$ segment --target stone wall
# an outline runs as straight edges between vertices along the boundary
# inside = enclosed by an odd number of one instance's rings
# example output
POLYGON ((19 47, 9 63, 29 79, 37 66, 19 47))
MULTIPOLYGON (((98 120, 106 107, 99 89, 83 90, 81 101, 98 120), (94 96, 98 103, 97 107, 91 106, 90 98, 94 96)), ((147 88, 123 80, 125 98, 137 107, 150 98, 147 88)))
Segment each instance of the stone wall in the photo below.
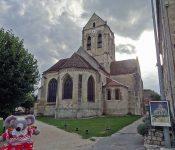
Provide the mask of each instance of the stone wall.
POLYGON ((112 87, 110 88, 111 94, 111 100, 107 100, 107 89, 105 93, 106 98, 104 99, 106 99, 104 103, 104 114, 107 115, 123 115, 128 114, 128 89, 124 87, 112 87), (121 94, 120 96, 121 98, 119 99, 115 99, 115 89, 119 89, 121 94))
POLYGON ((100 75, 100 74, 95 71, 91 70, 88 70, 71 68, 69 69, 64 69, 57 73, 50 73, 45 75, 45 78, 43 78, 44 81, 42 87, 40 91, 40 98, 35 106, 35 114, 50 115, 55 115, 55 117, 63 118, 67 118, 84 117, 101 115, 103 111, 103 107, 102 86, 102 79, 100 75), (62 91, 64 78, 68 75, 72 78, 73 82, 73 94, 72 99, 62 99, 62 91), (49 81, 53 78, 55 78, 58 82, 58 87, 57 91, 56 104, 47 102, 47 97, 48 85, 49 81), (88 102, 87 99, 87 83, 90 76, 93 76, 95 83, 95 102, 88 102), (81 73, 82 77, 82 96, 80 99, 78 96, 78 78, 81 73), (79 99, 80 101, 77 100, 79 99))
POLYGON ((156 130, 154 129, 150 129, 148 133, 148 135, 144 136, 144 145, 153 145, 164 146, 163 133, 163 131, 156 130))
POLYGON ((135 74, 136 73, 132 74, 128 74, 112 76, 113 79, 116 80, 125 85, 128 86, 129 95, 127 96, 129 97, 128 100, 128 107, 131 114, 140 115, 141 115, 143 111, 142 108, 142 101, 143 97, 142 93, 143 91, 143 87, 141 86, 140 85, 138 89, 136 89, 134 88, 138 85, 136 84, 141 84, 141 80, 139 79, 137 82, 139 83, 136 83, 135 74))

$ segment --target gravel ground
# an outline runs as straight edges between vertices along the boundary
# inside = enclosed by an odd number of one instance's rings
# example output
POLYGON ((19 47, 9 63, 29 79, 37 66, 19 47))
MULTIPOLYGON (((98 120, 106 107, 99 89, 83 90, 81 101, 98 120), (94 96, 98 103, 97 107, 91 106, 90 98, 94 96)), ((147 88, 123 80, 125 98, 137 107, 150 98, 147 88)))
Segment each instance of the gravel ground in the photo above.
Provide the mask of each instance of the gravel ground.
POLYGON ((40 131, 40 134, 37 136, 33 136, 34 142, 34 150, 81 150, 85 148, 87 148, 95 143, 94 141, 90 141, 89 139, 82 139, 78 134, 66 132, 65 131, 50 125, 48 125, 39 121, 35 121, 37 122, 35 123, 40 131))

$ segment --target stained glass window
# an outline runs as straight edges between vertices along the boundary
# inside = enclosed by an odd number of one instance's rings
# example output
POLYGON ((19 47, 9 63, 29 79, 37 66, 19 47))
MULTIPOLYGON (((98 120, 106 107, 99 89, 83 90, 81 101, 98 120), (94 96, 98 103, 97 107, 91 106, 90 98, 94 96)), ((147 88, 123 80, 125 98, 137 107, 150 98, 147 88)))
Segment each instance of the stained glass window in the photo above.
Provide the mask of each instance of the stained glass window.
POLYGON ((73 86, 73 82, 70 76, 67 76, 63 83, 63 99, 72 99, 73 86))
POLYGON ((95 100, 95 84, 94 79, 91 75, 88 80, 88 85, 87 89, 88 99, 89 102, 94 102, 95 100))
POLYGON ((48 96, 47 101, 50 102, 56 102, 56 98, 57 88, 57 80, 56 79, 52 79, 49 81, 48 88, 48 96))

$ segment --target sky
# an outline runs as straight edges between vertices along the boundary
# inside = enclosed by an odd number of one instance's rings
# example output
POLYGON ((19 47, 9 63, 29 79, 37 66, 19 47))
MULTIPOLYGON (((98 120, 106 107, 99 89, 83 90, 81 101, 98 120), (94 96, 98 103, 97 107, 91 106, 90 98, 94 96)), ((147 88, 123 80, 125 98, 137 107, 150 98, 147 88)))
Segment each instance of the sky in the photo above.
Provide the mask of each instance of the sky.
POLYGON ((38 61, 38 65, 40 74, 54 64, 60 59, 70 57, 75 52, 76 52, 81 45, 81 34, 83 28, 94 12, 104 20, 105 20, 115 35, 116 53, 116 60, 131 59, 138 57, 140 65, 144 88, 145 89, 151 89, 159 93, 157 68, 156 65, 156 54, 152 20, 150 0, 27 0, 0 0, 0 26, 6 30, 11 30, 15 35, 24 40, 24 47, 29 50, 29 52, 33 54, 38 61))

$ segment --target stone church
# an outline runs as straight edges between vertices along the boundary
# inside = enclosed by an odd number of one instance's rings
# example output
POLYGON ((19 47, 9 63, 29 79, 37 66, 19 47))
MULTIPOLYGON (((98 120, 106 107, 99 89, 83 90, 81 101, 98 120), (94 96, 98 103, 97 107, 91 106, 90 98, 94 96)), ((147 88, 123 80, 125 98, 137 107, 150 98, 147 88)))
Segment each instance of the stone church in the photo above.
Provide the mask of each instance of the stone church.
POLYGON ((60 59, 59 61, 43 73, 42 77, 41 86, 38 93, 38 100, 35 106, 34 111, 35 115, 40 115, 55 116, 55 118, 76 118, 106 115, 120 115, 133 114, 138 115, 142 114, 142 96, 143 87, 138 58, 119 61, 115 61, 115 49, 114 34, 106 22, 94 13, 83 29, 82 34, 82 46, 69 58, 60 59))

